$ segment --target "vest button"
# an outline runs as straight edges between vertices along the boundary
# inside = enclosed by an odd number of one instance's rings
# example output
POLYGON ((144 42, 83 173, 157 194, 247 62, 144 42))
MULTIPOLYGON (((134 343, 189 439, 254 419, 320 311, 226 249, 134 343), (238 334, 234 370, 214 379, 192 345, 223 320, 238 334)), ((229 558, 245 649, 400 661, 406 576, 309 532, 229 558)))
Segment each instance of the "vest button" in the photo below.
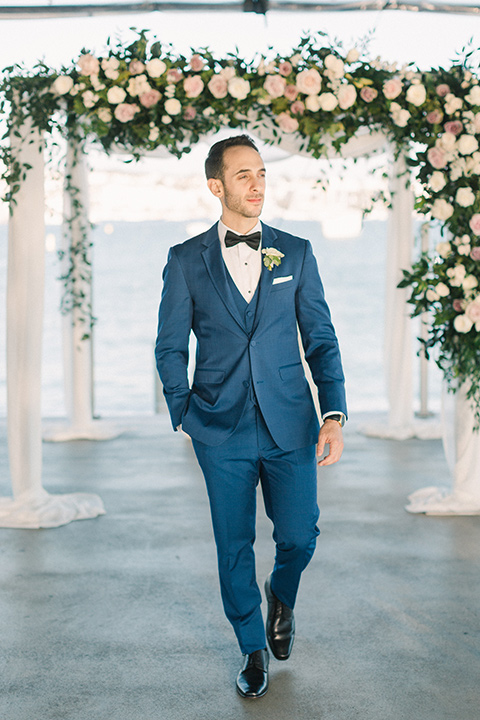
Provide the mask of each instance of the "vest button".
POLYGON ((250 344, 251 344, 252 347, 255 347, 256 345, 256 341, 254 340, 252 340, 250 344))

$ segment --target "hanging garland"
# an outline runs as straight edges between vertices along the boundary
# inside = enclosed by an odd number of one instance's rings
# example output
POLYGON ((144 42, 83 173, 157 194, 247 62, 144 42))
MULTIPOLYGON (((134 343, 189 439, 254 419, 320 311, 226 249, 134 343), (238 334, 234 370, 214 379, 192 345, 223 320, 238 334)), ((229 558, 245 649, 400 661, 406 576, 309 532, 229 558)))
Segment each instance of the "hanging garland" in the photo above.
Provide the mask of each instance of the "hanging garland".
MULTIPOLYGON (((32 74, 17 66, 5 69, 0 89, 0 112, 9 113, 8 132, 17 132, 27 116, 41 131, 96 138, 107 152, 117 145, 137 157, 160 146, 178 157, 189 151, 202 136, 225 127, 272 127, 275 140, 292 133, 301 138, 302 148, 315 158, 323 157, 331 145, 337 151, 361 128, 383 132, 399 154, 406 153, 408 163, 421 184, 415 210, 441 222, 448 238, 432 253, 426 253, 405 273, 400 287, 409 288, 414 316, 429 310, 432 322, 425 349, 436 348, 438 363, 453 388, 466 381, 480 422, 480 149, 480 88, 477 67, 472 67, 472 53, 465 52, 449 70, 441 68, 421 72, 411 64, 402 67, 367 58, 364 48, 345 50, 322 33, 303 38, 290 53, 248 61, 233 53, 220 60, 207 49, 193 51, 188 57, 176 54, 171 47, 149 39, 145 30, 129 45, 109 42, 101 57, 84 50, 74 65, 57 72, 40 63, 32 74)), ((13 202, 25 171, 3 146, 1 153, 7 168, 3 176, 10 186, 6 199, 13 202)))

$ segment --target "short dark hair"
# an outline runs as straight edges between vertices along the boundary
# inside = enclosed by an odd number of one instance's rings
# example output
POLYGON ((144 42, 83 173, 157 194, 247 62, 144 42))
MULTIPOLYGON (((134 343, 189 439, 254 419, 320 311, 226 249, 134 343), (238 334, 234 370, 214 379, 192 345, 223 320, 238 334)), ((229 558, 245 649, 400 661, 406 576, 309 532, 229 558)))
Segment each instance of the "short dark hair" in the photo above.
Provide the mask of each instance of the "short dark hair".
POLYGON ((252 139, 246 134, 233 136, 220 141, 214 144, 210 149, 205 162, 205 171, 207 179, 214 178, 223 180, 224 174, 224 161, 223 161, 225 150, 231 147, 242 146, 247 146, 259 152, 257 147, 252 139))

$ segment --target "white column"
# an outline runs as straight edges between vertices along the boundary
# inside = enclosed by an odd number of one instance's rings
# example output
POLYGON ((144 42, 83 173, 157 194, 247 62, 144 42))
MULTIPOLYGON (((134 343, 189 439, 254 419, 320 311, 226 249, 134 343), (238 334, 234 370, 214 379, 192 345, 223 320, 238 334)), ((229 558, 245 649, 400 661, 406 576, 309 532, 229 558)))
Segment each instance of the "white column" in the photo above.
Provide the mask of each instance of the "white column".
POLYGON ((62 238, 62 277, 70 273, 71 281, 67 293, 71 288, 74 294, 66 297, 67 311, 63 318, 62 330, 63 338, 64 381, 67 422, 61 425, 46 427, 43 438, 48 441, 66 441, 76 439, 92 439, 101 440, 116 437, 119 433, 118 429, 107 423, 95 421, 93 417, 93 354, 92 341, 93 329, 90 322, 92 303, 92 259, 89 218, 88 173, 86 160, 81 143, 71 139, 67 146, 64 191, 64 216, 62 238))
POLYGON ((474 431, 475 419, 470 400, 466 399, 467 387, 464 383, 455 394, 448 393, 444 385, 442 413, 443 418, 443 441, 445 453, 452 480, 452 487, 443 487, 429 486, 416 491, 408 497, 409 504, 405 508, 412 513, 421 513, 429 515, 480 515, 480 431, 474 431))
POLYGON ((21 137, 11 132, 11 145, 13 156, 20 164, 22 171, 21 187, 15 195, 9 227, 9 241, 7 283, 7 418, 9 453, 13 498, 0 498, 0 527, 36 528, 58 526, 75 519, 90 518, 104 513, 102 501, 96 495, 80 494, 55 496, 47 493, 42 486, 41 389, 41 365, 43 321, 45 232, 44 223, 44 175, 43 138, 28 120, 20 129, 21 137))

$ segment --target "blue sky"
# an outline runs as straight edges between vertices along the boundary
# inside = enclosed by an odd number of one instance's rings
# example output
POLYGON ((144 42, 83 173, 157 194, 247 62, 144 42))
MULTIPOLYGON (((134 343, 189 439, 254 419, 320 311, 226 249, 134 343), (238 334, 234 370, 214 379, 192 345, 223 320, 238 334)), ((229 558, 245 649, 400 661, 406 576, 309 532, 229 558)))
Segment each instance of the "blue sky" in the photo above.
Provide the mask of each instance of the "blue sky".
POLYGON ((178 51, 187 51, 191 47, 209 46, 218 55, 238 48, 244 56, 251 57, 258 51, 266 51, 270 45, 281 51, 287 51, 293 47, 304 31, 324 30, 330 37, 340 39, 347 49, 371 32, 370 54, 389 61, 414 62, 422 69, 440 65, 448 65, 455 55, 473 36, 475 45, 480 45, 480 17, 445 14, 381 11, 330 13, 289 13, 272 11, 265 17, 250 13, 233 12, 175 13, 151 13, 97 16, 88 18, 25 20, 0 20, 0 69, 15 62, 23 62, 30 67, 39 59, 44 59, 55 68, 70 62, 84 46, 97 52, 102 51, 107 37, 118 33, 125 39, 131 37, 130 27, 150 29, 162 42, 171 42, 178 51))

